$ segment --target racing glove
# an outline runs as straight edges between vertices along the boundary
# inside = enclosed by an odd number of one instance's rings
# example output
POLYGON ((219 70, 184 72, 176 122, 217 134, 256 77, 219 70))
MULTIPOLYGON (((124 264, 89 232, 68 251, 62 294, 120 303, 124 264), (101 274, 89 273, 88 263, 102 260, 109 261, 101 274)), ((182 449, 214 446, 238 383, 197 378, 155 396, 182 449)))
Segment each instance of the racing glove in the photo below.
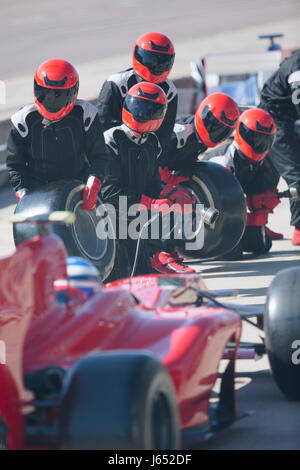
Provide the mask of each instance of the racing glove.
POLYGON ((192 211, 192 207, 196 202, 195 198, 193 198, 188 190, 181 188, 177 188, 171 185, 166 185, 163 189, 160 194, 160 197, 165 198, 169 198, 167 199, 173 203, 171 204, 179 204, 185 213, 189 212, 190 214, 192 211))
POLYGON ((263 210, 267 213, 273 213, 273 209, 281 202, 279 198, 276 195, 276 191, 272 191, 268 190, 264 192, 259 194, 255 194, 248 196, 247 197, 247 205, 249 209, 249 210, 254 211, 259 210, 263 210))
POLYGON ((177 186, 180 182, 187 181, 191 178, 182 176, 175 175, 174 176, 167 166, 163 167, 159 167, 159 170, 161 181, 164 183, 172 185, 177 186))
POLYGON ((153 199, 144 195, 142 195, 139 206, 138 210, 148 210, 161 213, 161 215, 165 215, 172 211, 182 214, 184 212, 182 208, 179 204, 172 204, 172 203, 169 199, 165 198, 159 199, 153 199))
POLYGON ((27 194, 28 190, 26 188, 22 188, 16 192, 16 196, 18 200, 21 200, 23 196, 25 196, 27 194))
POLYGON ((98 193, 101 187, 101 182, 97 177, 93 176, 89 176, 85 187, 83 191, 83 195, 82 197, 84 204, 81 205, 81 209, 92 211, 95 209, 97 200, 98 193))

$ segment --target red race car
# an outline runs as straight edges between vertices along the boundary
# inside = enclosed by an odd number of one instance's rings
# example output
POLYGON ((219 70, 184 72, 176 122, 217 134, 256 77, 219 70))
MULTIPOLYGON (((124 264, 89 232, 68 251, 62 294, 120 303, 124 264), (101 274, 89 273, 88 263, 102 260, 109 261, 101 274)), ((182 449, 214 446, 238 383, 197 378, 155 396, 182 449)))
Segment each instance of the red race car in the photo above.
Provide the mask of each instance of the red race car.
MULTIPOLYGON (((54 280, 66 276, 66 252, 63 244, 57 236, 47 232, 45 220, 39 220, 39 235, 20 244, 13 255, 0 261, 0 447, 12 449, 29 448, 100 449, 173 449, 191 446, 213 432, 233 422, 236 417, 234 382, 234 367, 241 329, 241 318, 235 311, 205 302, 205 285, 199 275, 148 275, 107 284, 88 300, 76 288, 67 292, 66 303, 58 303, 53 287, 54 280), (222 384, 218 402, 212 406, 210 402, 222 358, 228 358, 228 365, 222 376, 222 384)), ((28 223, 36 218, 22 220, 28 223)), ((54 213, 52 220, 58 220, 54 213)))

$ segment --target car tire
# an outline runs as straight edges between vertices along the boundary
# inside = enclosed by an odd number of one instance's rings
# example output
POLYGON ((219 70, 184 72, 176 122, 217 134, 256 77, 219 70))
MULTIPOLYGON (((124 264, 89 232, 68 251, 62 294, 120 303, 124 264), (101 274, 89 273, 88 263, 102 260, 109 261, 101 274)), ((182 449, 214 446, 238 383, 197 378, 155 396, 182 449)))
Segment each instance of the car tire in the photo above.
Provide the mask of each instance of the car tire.
POLYGON ((61 445, 62 449, 104 449, 108 450, 153 449, 177 449, 179 445, 179 430, 178 413, 174 388, 172 381, 165 367, 155 358, 144 352, 128 351, 104 352, 103 353, 83 358, 69 371, 64 388, 61 409, 61 423, 60 427, 61 445))
POLYGON ((300 350, 297 361, 295 345, 300 344, 300 267, 286 269, 281 271, 276 275, 271 284, 268 292, 264 317, 265 342, 273 376, 276 383, 284 395, 290 400, 300 400, 300 358, 300 350))
MULTIPOLYGON (((62 180, 57 182, 53 182, 31 192, 23 197, 18 203, 15 210, 17 214, 21 213, 25 216, 30 216, 50 213, 56 211, 70 211, 76 214, 76 218, 75 223, 69 226, 57 224, 53 224, 53 232, 59 236, 63 241, 69 256, 81 256, 91 261, 100 272, 102 280, 106 280, 113 268, 116 254, 116 245, 117 241, 113 235, 113 228, 109 221, 108 217, 105 218, 105 208, 99 198, 97 209, 90 211, 80 209, 83 186, 80 181, 74 181, 62 180), (98 235, 100 229, 104 223, 105 219, 109 227, 110 235, 101 239, 98 235), (103 209, 102 213, 104 217, 99 217, 96 212, 100 205, 103 209)), ((23 224, 15 224, 13 229, 14 241, 16 246, 20 243, 36 235, 37 233, 37 227, 33 224, 21 223, 23 224)))
MULTIPOLYGON (((241 239, 245 229, 246 221, 246 204, 243 191, 237 179, 228 170, 213 162, 199 161, 189 168, 190 180, 180 184, 186 189, 196 198, 198 204, 202 204, 206 207, 213 207, 219 211, 219 215, 214 224, 210 225, 203 224, 204 232, 203 244, 195 249, 187 249, 186 239, 176 240, 177 250, 186 257, 193 258, 210 259, 225 255, 236 247, 241 239)), ((191 238, 190 242, 195 241, 191 238)))

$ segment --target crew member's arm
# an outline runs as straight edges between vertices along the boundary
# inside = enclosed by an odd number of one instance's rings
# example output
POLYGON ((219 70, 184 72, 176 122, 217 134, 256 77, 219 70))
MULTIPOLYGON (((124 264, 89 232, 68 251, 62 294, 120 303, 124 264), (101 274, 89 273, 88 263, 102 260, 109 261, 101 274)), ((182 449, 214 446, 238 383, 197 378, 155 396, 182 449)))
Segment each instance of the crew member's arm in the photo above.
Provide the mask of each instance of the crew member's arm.
POLYGON ((102 126, 104 131, 108 129, 122 124, 122 109, 124 100, 117 85, 112 81, 106 81, 103 85, 98 97, 97 105, 100 122, 102 126))
POLYGON ((141 198, 141 194, 137 192, 134 188, 130 187, 124 187, 122 181, 122 171, 119 156, 116 154, 107 146, 108 151, 109 155, 106 162, 105 169, 105 173, 102 184, 101 189, 101 197, 105 203, 109 203, 117 207, 119 203, 119 196, 127 196, 127 203, 128 207, 132 204, 139 203, 141 198))
POLYGON ((9 174, 11 184, 15 191, 19 200, 32 186, 30 177, 27 166, 25 143, 23 138, 19 134, 17 130, 13 127, 9 135, 7 145, 7 154, 6 163, 9 174))
POLYGON ((167 112, 162 123, 160 127, 156 132, 158 138, 162 147, 163 153, 167 152, 169 148, 172 134, 175 123, 176 116, 177 112, 178 97, 177 92, 176 94, 168 104, 167 112))

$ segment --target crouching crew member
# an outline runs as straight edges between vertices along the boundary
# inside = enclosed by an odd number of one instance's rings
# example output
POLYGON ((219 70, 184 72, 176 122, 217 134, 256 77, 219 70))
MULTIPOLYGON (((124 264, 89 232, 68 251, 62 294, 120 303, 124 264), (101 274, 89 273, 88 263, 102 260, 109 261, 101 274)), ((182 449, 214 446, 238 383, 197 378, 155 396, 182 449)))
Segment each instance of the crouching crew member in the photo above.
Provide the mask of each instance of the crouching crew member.
POLYGON ((85 101, 77 99, 79 83, 79 75, 73 66, 65 60, 57 59, 50 59, 41 64, 36 71, 34 78, 34 103, 22 108, 11 117, 13 126, 8 139, 7 150, 7 165, 11 183, 19 200, 28 192, 50 182, 65 179, 79 179, 85 183, 82 209, 91 210, 95 208, 98 193, 100 189, 103 168, 102 159, 106 157, 106 149, 103 137, 103 133, 97 112, 97 108, 85 101))
MULTIPOLYGON (((166 184, 163 194, 167 194, 173 191, 177 185, 180 190, 180 183, 189 180, 190 169, 192 164, 198 160, 199 155, 203 153, 208 149, 216 146, 230 136, 233 132, 240 114, 239 109, 235 101, 227 95, 222 93, 214 93, 206 97, 200 104, 195 114, 182 118, 178 118, 174 127, 168 152, 160 156, 160 167, 159 169, 162 181, 166 184)), ((176 260, 178 257, 177 251, 169 252, 167 258, 176 260)))
POLYGON ((276 128, 275 121, 269 113, 261 109, 256 108, 244 111, 238 121, 234 140, 225 150, 225 154, 212 157, 209 161, 221 164, 233 173, 239 181, 247 198, 248 213, 246 229, 240 244, 232 253, 227 256, 228 259, 238 259, 242 257, 242 251, 251 252, 257 254, 268 252, 272 243, 270 237, 266 234, 265 227, 268 220, 268 216, 280 202, 276 195, 276 189, 279 179, 279 175, 267 156, 274 142, 276 134, 276 128))
MULTIPOLYGON (((154 84, 146 82, 142 82, 131 87, 125 99, 122 114, 123 125, 108 129, 104 134, 105 141, 110 155, 101 189, 101 196, 104 202, 112 204, 120 212, 120 196, 126 196, 128 208, 133 204, 138 204, 139 211, 151 211, 151 215, 156 214, 164 215, 169 213, 172 205, 172 200, 160 196, 162 185, 159 172, 158 158, 161 153, 161 146, 155 133, 162 123, 167 110, 168 102, 166 95, 160 87, 154 84)), ((142 240, 143 247, 140 251, 140 262, 136 273, 143 273, 151 271, 168 273, 193 271, 183 264, 181 259, 168 261, 161 252, 161 239, 152 239, 142 240)), ((119 239, 118 243, 120 252, 117 260, 119 272, 115 276, 122 276, 130 274, 136 249, 136 240, 132 240, 129 236, 126 240, 119 239)), ((175 198, 180 204, 193 203, 192 198, 179 192, 175 198)), ((129 224, 130 218, 126 213, 123 219, 125 224, 129 224)), ((172 245, 172 239, 168 241, 172 245)))

